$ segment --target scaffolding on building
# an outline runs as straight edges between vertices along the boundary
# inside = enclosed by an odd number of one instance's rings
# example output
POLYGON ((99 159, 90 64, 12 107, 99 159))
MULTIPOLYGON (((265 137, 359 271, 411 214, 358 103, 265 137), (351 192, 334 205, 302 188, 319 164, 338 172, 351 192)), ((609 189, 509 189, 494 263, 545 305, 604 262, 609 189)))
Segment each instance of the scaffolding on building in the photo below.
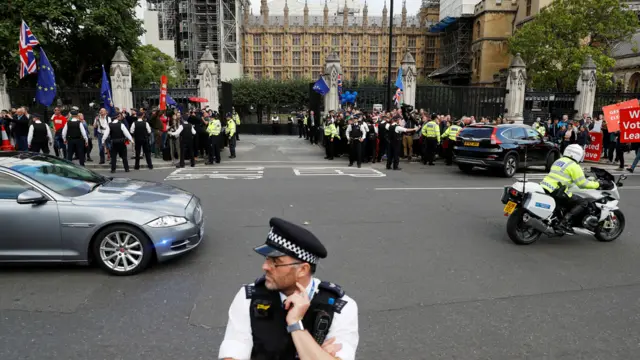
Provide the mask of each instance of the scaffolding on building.
POLYGON ((445 18, 440 23, 432 26, 430 32, 440 32, 440 68, 429 75, 430 78, 439 80, 450 85, 468 85, 471 78, 471 69, 472 55, 471 48, 473 24, 473 19, 470 17, 461 17, 459 18, 445 18))

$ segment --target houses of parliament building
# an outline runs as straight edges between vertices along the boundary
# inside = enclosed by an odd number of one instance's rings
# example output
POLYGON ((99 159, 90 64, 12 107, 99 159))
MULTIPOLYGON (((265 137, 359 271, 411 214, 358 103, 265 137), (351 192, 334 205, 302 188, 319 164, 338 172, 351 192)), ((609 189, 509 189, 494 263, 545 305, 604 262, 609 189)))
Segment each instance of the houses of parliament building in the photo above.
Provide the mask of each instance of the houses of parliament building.
MULTIPOLYGON (((386 3, 381 15, 369 15, 366 2, 361 9, 358 0, 275 0, 268 4, 266 0, 261 0, 260 15, 251 14, 248 5, 243 11, 243 70, 246 77, 257 79, 274 79, 279 80, 303 78, 316 79, 324 72, 325 60, 334 50, 339 56, 345 81, 385 81, 387 72, 389 44, 389 18, 386 3)), ((406 52, 410 51, 415 60, 419 78, 424 78, 439 67, 439 35, 428 33, 429 26, 438 21, 439 11, 437 3, 432 6, 427 2, 416 16, 408 16, 405 2, 400 15, 394 16, 391 60, 394 77, 406 52)))

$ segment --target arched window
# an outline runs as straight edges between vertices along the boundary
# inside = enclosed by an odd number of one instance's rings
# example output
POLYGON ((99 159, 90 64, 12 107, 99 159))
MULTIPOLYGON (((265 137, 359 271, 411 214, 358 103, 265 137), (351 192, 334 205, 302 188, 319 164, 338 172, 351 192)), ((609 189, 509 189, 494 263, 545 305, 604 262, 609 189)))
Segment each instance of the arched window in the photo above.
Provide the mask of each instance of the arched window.
POLYGON ((476 39, 479 39, 480 37, 480 32, 481 30, 480 25, 481 27, 480 22, 481 21, 477 21, 476 24, 476 39))
POLYGON ((635 93, 640 92, 640 73, 636 72, 630 77, 628 87, 628 92, 630 92, 635 93))

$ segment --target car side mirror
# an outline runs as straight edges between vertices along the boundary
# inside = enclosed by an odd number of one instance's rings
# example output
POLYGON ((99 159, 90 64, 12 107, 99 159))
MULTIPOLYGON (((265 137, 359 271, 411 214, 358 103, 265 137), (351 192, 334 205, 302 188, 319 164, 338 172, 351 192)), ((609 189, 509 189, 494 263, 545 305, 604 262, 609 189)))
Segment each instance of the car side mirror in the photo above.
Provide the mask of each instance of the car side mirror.
POLYGON ((46 197, 42 194, 38 192, 32 190, 28 190, 18 195, 17 202, 19 204, 38 204, 43 203, 47 201, 46 197))

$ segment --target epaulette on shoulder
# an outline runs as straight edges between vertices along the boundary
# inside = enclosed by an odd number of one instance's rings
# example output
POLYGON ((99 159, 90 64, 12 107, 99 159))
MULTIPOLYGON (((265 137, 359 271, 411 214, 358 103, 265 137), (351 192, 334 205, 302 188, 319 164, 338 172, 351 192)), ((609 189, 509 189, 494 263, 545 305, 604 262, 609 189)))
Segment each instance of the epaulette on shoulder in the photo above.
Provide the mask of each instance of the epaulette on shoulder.
POLYGON ((319 285, 319 289, 320 289, 334 293, 337 298, 342 298, 345 294, 345 293, 339 285, 330 282, 324 281, 322 281, 319 285))
POLYGON ((256 291, 256 286, 260 286, 264 284, 265 280, 265 276, 260 276, 262 277, 257 278, 253 284, 248 284, 244 286, 245 288, 245 294, 247 299, 251 299, 256 291))

